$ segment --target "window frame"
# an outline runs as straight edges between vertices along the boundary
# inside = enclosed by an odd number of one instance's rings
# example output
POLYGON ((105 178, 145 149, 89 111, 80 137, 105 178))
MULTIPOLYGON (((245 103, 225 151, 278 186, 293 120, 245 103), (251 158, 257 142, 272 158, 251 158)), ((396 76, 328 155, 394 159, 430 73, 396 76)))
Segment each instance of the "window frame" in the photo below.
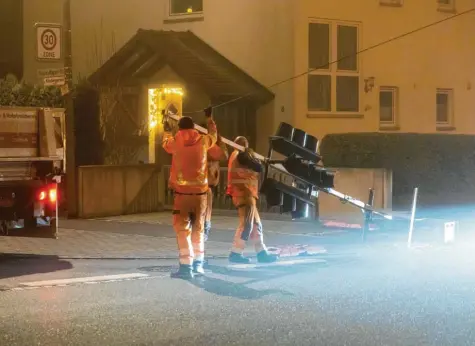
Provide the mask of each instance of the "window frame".
POLYGON ((436 89, 435 108, 436 106, 435 119, 436 127, 441 127, 443 128, 453 126, 454 118, 454 90, 450 88, 438 88, 436 89), (447 117, 447 121, 441 122, 440 123, 437 119, 437 95, 440 94, 444 94, 448 96, 447 98, 448 102, 447 108, 448 112, 447 117))
POLYGON ((399 88, 394 86, 380 86, 378 93, 378 117, 379 125, 381 128, 397 126, 398 121, 399 99, 399 88), (381 92, 392 92, 392 121, 381 121, 381 104, 379 100, 381 92))
POLYGON ((194 17, 202 17, 204 14, 204 0, 201 0, 203 10, 190 13, 184 12, 186 13, 172 13, 172 9, 173 7, 172 2, 176 0, 168 0, 167 3, 168 8, 167 9, 167 14, 168 18, 186 17, 188 18, 189 17, 193 18, 194 17))
POLYGON ((404 0, 379 0, 379 4, 382 6, 397 7, 402 7, 404 4, 404 0))
POLYGON ((443 4, 438 1, 440 0, 436 0, 437 8, 438 11, 443 12, 454 12, 456 8, 455 5, 455 0, 449 0, 449 4, 443 4))
POLYGON ((307 63, 308 73, 306 86, 307 92, 306 94, 307 112, 310 117, 313 115, 348 115, 360 115, 362 109, 363 97, 362 86, 361 59, 358 53, 356 63, 357 66, 355 71, 342 70, 338 70, 338 63, 334 61, 338 60, 338 26, 347 26, 356 27, 357 33, 356 52, 360 51, 361 47, 361 30, 362 26, 361 22, 337 20, 315 18, 311 18, 307 24, 307 63), (329 64, 328 69, 315 69, 310 66, 310 39, 309 35, 310 31, 310 24, 314 23, 319 24, 325 24, 329 25, 329 64), (312 75, 329 75, 331 78, 331 88, 330 92, 331 98, 330 106, 331 111, 322 111, 312 110, 308 108, 308 96, 309 98, 308 77, 312 75), (358 77, 358 110, 354 111, 337 111, 337 76, 358 77))

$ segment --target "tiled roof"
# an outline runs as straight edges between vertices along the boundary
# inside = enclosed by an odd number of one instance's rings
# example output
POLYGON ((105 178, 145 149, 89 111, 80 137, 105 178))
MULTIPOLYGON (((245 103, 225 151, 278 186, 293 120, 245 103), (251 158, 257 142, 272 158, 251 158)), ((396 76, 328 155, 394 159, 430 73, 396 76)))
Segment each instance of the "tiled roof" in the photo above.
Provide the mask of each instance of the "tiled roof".
POLYGON ((274 94, 190 31, 160 31, 140 29, 128 42, 101 67, 90 76, 89 80, 94 84, 104 86, 110 86, 117 85, 119 81, 125 84, 132 84, 139 83, 167 65, 188 84, 201 88, 212 100, 225 101, 244 96, 259 104, 267 103, 274 98, 274 94))

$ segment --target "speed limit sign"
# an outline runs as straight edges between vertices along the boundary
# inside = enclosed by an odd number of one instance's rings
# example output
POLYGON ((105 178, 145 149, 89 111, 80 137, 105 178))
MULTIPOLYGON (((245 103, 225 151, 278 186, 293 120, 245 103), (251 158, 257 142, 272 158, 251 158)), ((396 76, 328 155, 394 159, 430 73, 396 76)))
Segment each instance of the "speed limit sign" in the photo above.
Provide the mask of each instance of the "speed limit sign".
POLYGON ((61 29, 61 25, 57 24, 36 24, 37 46, 37 59, 42 60, 53 61, 62 59, 61 36, 62 31, 61 29))

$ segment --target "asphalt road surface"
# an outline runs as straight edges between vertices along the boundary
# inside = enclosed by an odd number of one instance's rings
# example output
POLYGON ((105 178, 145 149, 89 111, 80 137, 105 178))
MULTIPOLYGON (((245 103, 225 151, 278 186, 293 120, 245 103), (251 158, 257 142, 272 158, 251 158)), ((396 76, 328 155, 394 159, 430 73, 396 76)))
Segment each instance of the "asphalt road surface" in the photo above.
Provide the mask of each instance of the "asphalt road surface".
POLYGON ((473 251, 464 249, 430 248, 409 251, 403 248, 388 247, 357 248, 354 253, 333 253, 314 258, 286 259, 287 264, 261 267, 229 267, 223 259, 214 261, 206 277, 190 282, 168 278, 175 261, 140 260, 62 260, 52 257, 30 259, 0 258, 0 345, 250 345, 475 345, 475 287, 473 251))

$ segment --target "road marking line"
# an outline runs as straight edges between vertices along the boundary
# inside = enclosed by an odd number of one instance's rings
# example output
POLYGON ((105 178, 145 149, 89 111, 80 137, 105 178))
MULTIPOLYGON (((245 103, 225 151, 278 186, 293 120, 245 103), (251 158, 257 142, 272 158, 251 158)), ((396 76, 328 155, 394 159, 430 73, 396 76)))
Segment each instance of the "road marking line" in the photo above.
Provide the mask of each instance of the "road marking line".
MULTIPOLYGON (((20 291, 40 289, 48 288, 67 287, 77 286, 77 284, 88 284, 88 282, 76 282, 78 283, 64 284, 53 285, 41 286, 23 286, 7 288, 4 287, 0 289, 0 292, 5 292, 20 291)), ((166 275, 152 275, 154 276, 138 277, 135 279, 130 279, 133 280, 139 280, 162 279, 167 278, 170 276, 166 275)), ((107 281, 93 282, 96 283, 121 282, 126 281, 131 281, 129 280, 105 280, 107 281)))
POLYGON ((128 274, 109 275, 90 277, 75 278, 52 280, 40 281, 21 283, 19 285, 32 287, 33 286, 46 286, 66 284, 81 283, 87 283, 101 281, 105 281, 113 279, 117 280, 118 279, 130 279, 137 278, 148 277, 149 275, 141 273, 132 273, 128 274))
POLYGON ((240 264, 228 265, 228 268, 235 269, 242 269, 257 268, 261 267, 278 266, 292 265, 296 264, 317 263, 326 263, 326 261, 322 259, 300 259, 302 260, 284 261, 279 261, 274 263, 262 264, 240 264))

